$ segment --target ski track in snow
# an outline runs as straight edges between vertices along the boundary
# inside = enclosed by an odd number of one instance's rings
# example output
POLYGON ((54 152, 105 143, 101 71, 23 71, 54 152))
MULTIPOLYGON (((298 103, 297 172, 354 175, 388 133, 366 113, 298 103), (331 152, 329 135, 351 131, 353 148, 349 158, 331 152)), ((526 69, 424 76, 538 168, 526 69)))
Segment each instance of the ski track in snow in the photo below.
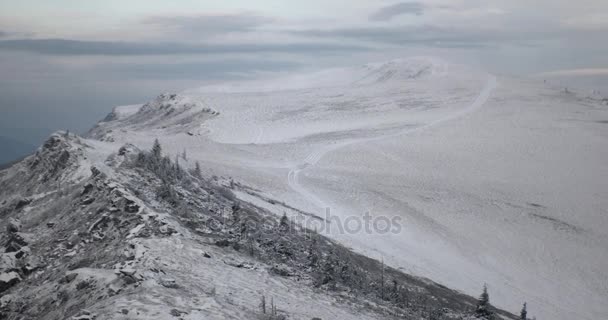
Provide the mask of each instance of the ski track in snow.
POLYGON ((420 131, 463 116, 476 110, 484 105, 498 84, 495 76, 490 75, 484 87, 472 104, 465 108, 450 115, 413 128, 408 128, 396 133, 388 134, 380 136, 352 139, 318 148, 312 152, 301 162, 291 168, 287 176, 287 181, 290 188, 310 202, 323 209, 329 207, 325 202, 312 192, 306 189, 299 181, 300 174, 305 170, 310 168, 317 164, 323 157, 329 153, 350 145, 380 140, 395 137, 420 131))

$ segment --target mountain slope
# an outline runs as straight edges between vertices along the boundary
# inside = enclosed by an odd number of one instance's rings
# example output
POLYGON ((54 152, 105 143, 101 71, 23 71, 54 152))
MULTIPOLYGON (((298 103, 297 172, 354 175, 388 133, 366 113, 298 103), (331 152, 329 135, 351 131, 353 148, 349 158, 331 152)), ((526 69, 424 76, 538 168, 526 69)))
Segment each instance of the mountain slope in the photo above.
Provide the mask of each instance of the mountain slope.
MULTIPOLYGON (((144 152, 129 144, 107 154, 112 145, 61 133, 52 135, 36 154, 0 173, 1 218, 7 230, 0 243, 5 250, 2 254, 0 313, 5 319, 175 319, 238 319, 249 318, 272 319, 309 319, 313 317, 340 319, 430 318, 457 319, 473 307, 475 300, 425 279, 412 277, 356 254, 318 234, 306 230, 261 208, 238 199, 221 184, 228 182, 201 179, 196 172, 190 174, 160 153, 144 152), (266 314, 259 303, 266 298, 266 314)), ((515 316, 501 311, 509 319, 515 316)))
MULTIPOLYGON (((526 79, 496 78, 481 71, 428 58, 415 58, 275 79, 201 88, 177 94, 164 94, 144 105, 119 107, 88 133, 88 158, 110 177, 124 176, 112 168, 104 169, 107 157, 126 144, 149 151, 156 137, 161 141, 165 154, 191 170, 199 161, 203 177, 215 177, 230 188, 238 199, 279 217, 284 214, 361 255, 384 261, 387 266, 417 276, 428 278, 470 295, 478 295, 480 285, 487 282, 493 303, 508 310, 518 310, 526 300, 531 314, 543 319, 603 319, 608 313, 604 301, 608 296, 608 280, 603 270, 608 269, 608 223, 606 219, 608 168, 603 160, 608 157, 607 109, 602 101, 526 79), (391 223, 392 232, 383 232, 382 227, 362 228, 366 220, 391 223), (350 221, 360 228, 345 228, 350 221)), ((80 177, 89 174, 88 170, 80 170, 80 177)))

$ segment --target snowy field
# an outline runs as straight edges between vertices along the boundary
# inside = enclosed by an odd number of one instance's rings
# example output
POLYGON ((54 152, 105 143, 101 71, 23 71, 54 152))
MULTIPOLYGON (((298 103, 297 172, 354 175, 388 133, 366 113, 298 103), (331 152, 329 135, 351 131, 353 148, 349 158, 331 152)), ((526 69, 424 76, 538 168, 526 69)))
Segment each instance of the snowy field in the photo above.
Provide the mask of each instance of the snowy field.
MULTIPOLYGON (((197 159, 206 174, 228 176, 290 206, 324 217, 326 207, 337 218, 359 217, 368 212, 374 217, 400 218, 400 232, 381 235, 362 232, 342 234, 334 230, 333 237, 361 252, 391 265, 476 296, 487 282, 493 303, 515 313, 526 300, 531 314, 541 319, 600 319, 608 317, 608 230, 608 106, 600 100, 572 92, 564 92, 541 81, 500 77, 430 58, 414 58, 264 81, 228 84, 190 90, 176 96, 165 95, 144 106, 119 107, 109 119, 91 131, 91 136, 120 145, 127 142, 148 148, 157 137, 169 153, 176 155, 186 150, 188 160, 181 163, 192 167, 197 159)), ((279 214, 289 209, 279 205, 269 205, 279 214)))

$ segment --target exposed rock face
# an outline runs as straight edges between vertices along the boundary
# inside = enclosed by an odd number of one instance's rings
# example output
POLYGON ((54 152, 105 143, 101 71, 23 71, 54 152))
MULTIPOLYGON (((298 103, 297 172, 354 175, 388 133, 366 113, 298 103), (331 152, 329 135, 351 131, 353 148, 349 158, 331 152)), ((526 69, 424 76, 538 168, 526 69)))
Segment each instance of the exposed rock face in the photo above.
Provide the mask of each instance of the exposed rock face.
POLYGON ((12 271, 10 272, 4 273, 0 273, 0 293, 1 293, 7 290, 16 284, 21 281, 21 278, 17 272, 12 271))
POLYGON ((19 232, 21 228, 21 224, 20 223, 17 219, 13 218, 10 218, 7 225, 7 232, 10 233, 14 233, 19 232))

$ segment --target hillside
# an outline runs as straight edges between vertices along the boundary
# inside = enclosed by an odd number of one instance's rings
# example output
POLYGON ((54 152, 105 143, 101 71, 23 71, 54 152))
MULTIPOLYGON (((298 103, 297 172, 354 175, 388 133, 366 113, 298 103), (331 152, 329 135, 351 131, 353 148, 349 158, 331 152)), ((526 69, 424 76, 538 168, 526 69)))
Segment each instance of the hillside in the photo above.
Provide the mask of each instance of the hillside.
POLYGON ((51 136, 37 152, 9 169, 0 172, 1 217, 6 230, 0 243, 2 248, 0 315, 5 319, 198 319, 310 319, 315 317, 325 319, 404 319, 424 318, 459 319, 473 308, 476 300, 424 279, 410 276, 355 253, 315 232, 304 229, 253 204, 237 199, 228 188, 229 182, 222 178, 206 180, 196 171, 188 172, 158 152, 142 151, 130 144, 106 155, 112 145, 60 133, 51 136))
MULTIPOLYGON (((106 182, 117 187, 140 207, 130 223, 115 235, 116 243, 107 243, 107 252, 122 252, 123 239, 142 243, 153 259, 136 260, 140 269, 171 270, 169 278, 189 283, 185 290, 198 298, 210 288, 199 283, 211 281, 222 298, 195 300, 167 298, 168 291, 152 289, 134 294, 148 317, 174 308, 218 318, 238 318, 255 311, 261 297, 272 298, 289 318, 374 318, 392 316, 432 318, 430 312, 447 307, 446 318, 468 315, 483 283, 488 284, 493 304, 515 313, 526 300, 531 314, 541 319, 598 319, 608 315, 604 300, 608 298, 608 222, 606 211, 608 204, 608 126, 608 107, 602 99, 556 88, 536 80, 502 77, 432 58, 418 57, 264 80, 230 83, 160 95, 145 104, 118 107, 83 138, 53 136, 79 155, 71 166, 52 170, 24 174, 41 152, 2 172, 3 224, 10 217, 33 219, 34 215, 16 209, 21 197, 57 202, 54 193, 71 187, 69 211, 83 228, 90 219, 113 205, 100 204, 101 212, 89 203, 81 194, 84 181, 92 181, 90 166, 94 166, 106 182), (222 217, 234 219, 235 209, 246 208, 246 216, 271 217, 275 224, 283 217, 314 230, 323 256, 349 260, 345 279, 363 279, 361 284, 335 276, 327 282, 302 261, 312 238, 295 231, 280 245, 248 255, 249 237, 234 239, 241 232, 230 228, 209 237, 198 221, 222 212, 222 217), (200 177, 184 174, 187 181, 171 180, 175 190, 161 183, 173 169, 158 172, 158 167, 141 166, 147 158, 138 155, 150 149, 157 138, 172 168, 178 163, 185 173, 200 164, 200 177), (378 286, 380 260, 408 294, 385 295, 386 286, 378 286), (129 236, 141 219, 152 225, 170 225, 170 235, 150 230, 149 237, 129 236), (373 230, 345 228, 348 222, 361 223, 368 218, 375 222, 389 221, 390 233, 375 224, 373 230), (287 242, 300 248, 288 258, 276 255, 287 242), (277 273, 291 276, 267 276, 277 260, 287 268, 277 273), (49 178, 54 183, 38 180, 61 171, 61 179, 49 178), (199 259, 203 251, 224 261, 199 259), (318 315, 310 313, 310 303, 321 306, 318 315), (148 305, 161 301, 164 308, 162 312, 148 305), (409 292, 421 292, 413 303, 409 292), (303 304, 301 296, 313 296, 303 304), (220 282, 234 280, 230 286, 220 282)), ((92 269, 110 269, 123 258, 106 256, 92 269)), ((116 304, 97 305, 88 300, 81 303, 102 311, 116 304)), ((29 223, 29 228, 45 228, 46 218, 29 223)), ((281 239, 280 227, 265 227, 261 228, 281 239)), ((60 253, 87 256, 85 249, 60 253)), ((52 160, 42 160, 47 170, 56 166, 52 160)), ((338 269, 333 259, 328 268, 330 275, 338 269)), ((158 272, 146 273, 154 279, 164 278, 158 272)), ((101 194, 112 194, 111 188, 101 187, 101 194)))

